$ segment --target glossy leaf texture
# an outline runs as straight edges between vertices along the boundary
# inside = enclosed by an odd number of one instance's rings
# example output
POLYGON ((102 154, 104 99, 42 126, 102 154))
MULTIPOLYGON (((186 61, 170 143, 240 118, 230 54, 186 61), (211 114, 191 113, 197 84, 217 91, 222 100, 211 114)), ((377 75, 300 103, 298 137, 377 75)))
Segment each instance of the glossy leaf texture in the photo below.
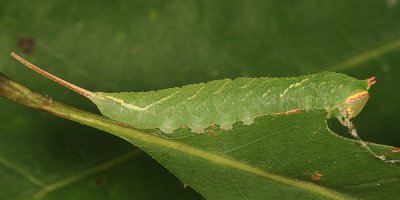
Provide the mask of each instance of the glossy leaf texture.
MULTIPOLYGON (((358 132, 364 140, 400 147, 400 120, 398 116, 400 97, 399 61, 400 8, 397 1, 340 1, 324 2, 308 0, 295 2, 269 1, 220 1, 216 2, 182 1, 101 1, 87 3, 80 1, 48 1, 34 2, 17 0, 0 2, 0 71, 55 99, 89 111, 97 112, 95 107, 79 96, 28 72, 8 56, 11 51, 26 52, 30 61, 78 85, 98 91, 148 91, 224 78, 274 76, 295 76, 323 71, 338 71, 357 78, 376 76, 378 82, 371 90, 371 96, 367 105, 355 121, 358 132)), ((131 145, 108 135, 99 133, 93 129, 30 110, 0 99, 0 155, 3 159, 0 168, 1 199, 12 199, 36 193, 41 189, 10 168, 6 161, 39 179, 46 184, 53 184, 101 165, 129 153, 132 149, 131 145)), ((162 194, 174 198, 193 198, 177 179, 143 153, 118 165, 114 164, 107 169, 68 183, 48 194, 56 195, 58 199, 83 196, 87 199, 105 199, 120 198, 141 194, 144 199, 158 198, 162 194), (97 187, 96 181, 100 176, 101 184, 97 187)), ((396 196, 396 184, 389 184, 384 189, 364 191, 360 190, 362 194, 396 196)), ((339 125, 338 131, 348 137, 348 132, 339 125)))

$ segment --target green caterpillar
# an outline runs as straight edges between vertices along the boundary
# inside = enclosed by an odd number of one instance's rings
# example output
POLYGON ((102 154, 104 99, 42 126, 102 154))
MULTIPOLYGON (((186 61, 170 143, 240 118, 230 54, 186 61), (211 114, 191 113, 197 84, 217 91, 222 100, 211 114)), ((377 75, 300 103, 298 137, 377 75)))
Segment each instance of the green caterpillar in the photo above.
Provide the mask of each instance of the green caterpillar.
POLYGON ((241 121, 245 124, 252 124, 255 118, 262 115, 275 114, 284 114, 299 110, 324 109, 329 113, 328 118, 335 117, 341 121, 355 117, 359 114, 367 102, 369 95, 368 90, 375 81, 373 77, 366 80, 359 80, 340 73, 326 72, 311 75, 287 78, 243 78, 219 80, 156 91, 142 92, 105 93, 101 92, 94 93, 76 86, 46 72, 13 53, 11 55, 33 70, 87 97, 97 105, 102 114, 110 118, 139 128, 148 129, 158 128, 165 133, 170 133, 181 127, 187 127, 196 133, 202 133, 211 124, 217 124, 222 129, 230 129, 235 122, 241 121))

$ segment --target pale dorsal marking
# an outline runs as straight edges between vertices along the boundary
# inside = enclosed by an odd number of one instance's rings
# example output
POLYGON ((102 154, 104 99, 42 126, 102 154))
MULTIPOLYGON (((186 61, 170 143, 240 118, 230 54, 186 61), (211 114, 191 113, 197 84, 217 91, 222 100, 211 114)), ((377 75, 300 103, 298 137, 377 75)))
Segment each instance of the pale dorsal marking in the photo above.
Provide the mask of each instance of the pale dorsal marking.
POLYGON ((298 82, 291 84, 288 88, 287 87, 281 95, 280 93, 280 97, 283 97, 290 89, 295 88, 301 86, 304 82, 308 80, 308 78, 307 78, 305 79, 304 79, 299 82, 298 82))
POLYGON ((261 96, 264 97, 271 91, 271 90, 270 89, 261 96))
POLYGON ((242 87, 241 85, 241 89, 244 89, 248 87, 251 83, 255 81, 253 78, 252 80, 251 80, 247 83, 245 83, 242 87))
POLYGON ((221 87, 218 91, 214 92, 214 94, 217 94, 221 92, 224 88, 230 81, 231 80, 227 80, 221 87))
POLYGON ((195 98, 200 92, 202 90, 206 87, 204 86, 203 86, 197 90, 195 94, 187 98, 187 100, 191 100, 195 98))
POLYGON ((145 111, 154 106, 160 104, 165 101, 169 99, 173 96, 179 92, 180 91, 176 91, 168 96, 161 99, 148 105, 144 107, 141 107, 137 105, 129 103, 125 103, 122 99, 120 99, 110 96, 105 96, 105 97, 114 101, 120 103, 120 105, 126 108, 137 111, 145 111))

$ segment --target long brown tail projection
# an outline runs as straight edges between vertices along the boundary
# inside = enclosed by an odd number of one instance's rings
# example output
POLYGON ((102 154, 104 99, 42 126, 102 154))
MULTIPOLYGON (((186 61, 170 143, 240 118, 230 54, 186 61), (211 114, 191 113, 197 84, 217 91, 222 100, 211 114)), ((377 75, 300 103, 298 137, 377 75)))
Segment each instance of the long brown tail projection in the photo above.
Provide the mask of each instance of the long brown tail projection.
POLYGON ((40 74, 57 83, 77 93, 86 97, 93 96, 94 96, 94 93, 82 88, 77 86, 62 79, 56 76, 51 74, 44 70, 36 66, 18 55, 16 53, 12 52, 10 55, 23 64, 34 71, 40 74))

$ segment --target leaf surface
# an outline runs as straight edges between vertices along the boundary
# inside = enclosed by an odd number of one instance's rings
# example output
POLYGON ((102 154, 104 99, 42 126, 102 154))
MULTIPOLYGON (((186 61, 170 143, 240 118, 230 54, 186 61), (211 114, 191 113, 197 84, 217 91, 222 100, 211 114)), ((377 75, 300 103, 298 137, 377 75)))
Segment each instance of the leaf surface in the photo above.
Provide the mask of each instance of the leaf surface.
MULTIPOLYGON (((255 198, 267 197, 265 198, 336 199, 370 198, 359 193, 353 194, 351 190, 345 190, 349 187, 365 185, 362 189, 367 190, 381 186, 373 183, 378 179, 392 181, 398 181, 398 166, 385 163, 374 157, 360 146, 358 142, 340 137, 329 131, 326 127, 326 111, 315 109, 289 115, 268 115, 257 118, 255 123, 251 125, 243 125, 237 124, 232 130, 226 131, 220 130, 217 135, 193 134, 187 129, 168 135, 158 135, 154 132, 142 132, 114 121, 58 103, 32 92, 2 76, 0 80, 0 95, 27 106, 45 111, 49 113, 106 131, 124 139, 136 145, 148 153, 182 180, 185 184, 194 188, 208 199, 255 198), (371 173, 371 170, 383 173, 371 173), (367 163, 370 168, 363 168, 367 163), (231 192, 235 187, 237 192, 231 192), (361 165, 354 166, 354 162, 361 165)), ((400 157, 397 153, 391 153, 392 147, 371 144, 376 152, 389 157, 394 155, 400 157)), ((43 197, 41 192, 34 197, 43 197)))
MULTIPOLYGON (((31 37, 35 40, 34 51, 28 55, 29 60, 72 82, 97 91, 147 91, 224 78, 297 75, 314 73, 322 71, 339 71, 357 78, 376 76, 379 83, 371 89, 371 97, 363 112, 354 120, 358 132, 364 140, 385 144, 400 146, 400 119, 397 115, 400 111, 400 97, 399 60, 400 8, 397 1, 341 1, 323 2, 306 0, 297 2, 267 1, 221 1, 215 2, 183 1, 115 1, 111 4, 105 1, 88 2, 76 1, 45 1, 37 2, 15 0, 10 3, 0 2, 0 70, 40 92, 77 107, 96 112, 96 108, 77 95, 27 72, 19 64, 8 58, 8 54, 16 49, 21 38, 31 37)), ((28 109, 0 99, 0 156, 33 175, 46 184, 56 183, 124 155, 132 150, 131 145, 106 134, 99 134, 96 130, 28 109)), ((184 199, 188 199, 180 183, 147 156, 141 155, 118 165, 58 188, 46 195, 70 196, 81 195, 88 199, 109 199, 118 193, 120 198, 140 194, 148 194, 147 199, 157 199, 157 194, 171 195, 182 194, 184 199), (95 187, 96 177, 108 177, 101 187, 95 187), (149 184, 136 184, 145 181, 149 184)), ((5 164, 1 164, 0 187, 2 198, 11 199, 40 191, 38 187, 16 173, 5 164)), ((365 184, 347 188, 366 196, 388 198, 398 195, 396 178, 392 180, 377 180, 381 187, 364 191, 365 184)), ((339 126, 335 132, 348 136, 348 132, 339 126)))

